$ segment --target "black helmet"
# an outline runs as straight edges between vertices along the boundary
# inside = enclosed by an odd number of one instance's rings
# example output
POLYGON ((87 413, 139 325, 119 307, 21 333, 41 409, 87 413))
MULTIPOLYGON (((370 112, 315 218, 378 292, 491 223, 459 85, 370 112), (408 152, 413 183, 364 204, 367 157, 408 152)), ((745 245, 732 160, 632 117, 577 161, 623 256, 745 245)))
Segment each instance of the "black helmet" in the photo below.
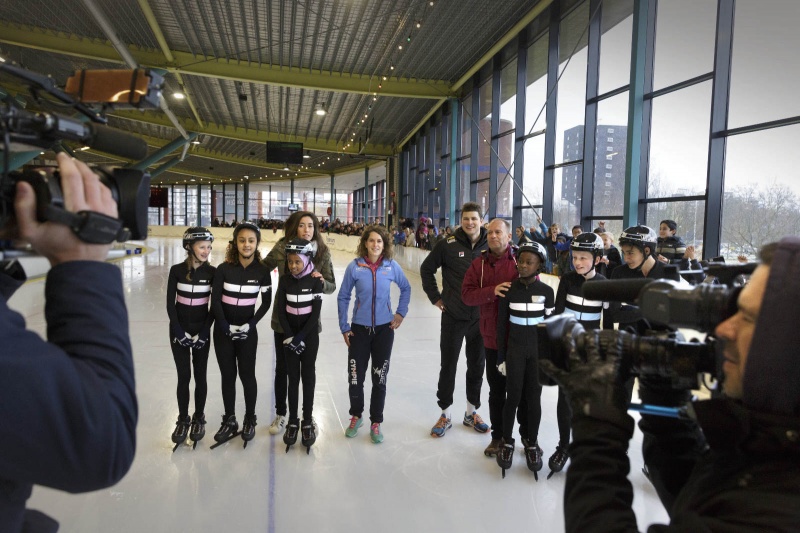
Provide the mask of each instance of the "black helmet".
POLYGON ((244 229, 248 229, 254 231, 256 235, 257 246, 260 242, 261 235, 260 234, 260 230, 257 225, 249 222, 243 222, 238 224, 235 228, 233 232, 232 242, 235 243, 239 232, 244 229))
POLYGON ((621 246, 626 244, 634 246, 641 250, 644 254, 644 248, 649 246, 651 254, 655 252, 657 244, 658 234, 651 228, 644 225, 639 225, 625 229, 620 235, 619 244, 621 246))
POLYGON ((519 257, 522 252, 530 252, 535 254, 539 256, 543 268, 547 261, 547 252, 545 247, 541 244, 537 242, 533 241, 528 241, 520 244, 516 251, 516 256, 519 257))
POLYGON ((198 241, 206 241, 213 242, 214 238, 213 234, 205 227, 194 226, 196 227, 191 227, 186 230, 183 236, 182 243, 184 249, 191 252, 191 246, 198 241))
POLYGON ((593 258, 602 257, 604 256, 604 247, 602 239, 597 233, 582 233, 573 238, 570 247, 572 251, 580 251, 592 253, 593 258))
POLYGON ((285 255, 294 254, 305 255, 312 258, 315 255, 317 247, 316 242, 310 241, 300 238, 295 238, 286 244, 285 249, 285 255))

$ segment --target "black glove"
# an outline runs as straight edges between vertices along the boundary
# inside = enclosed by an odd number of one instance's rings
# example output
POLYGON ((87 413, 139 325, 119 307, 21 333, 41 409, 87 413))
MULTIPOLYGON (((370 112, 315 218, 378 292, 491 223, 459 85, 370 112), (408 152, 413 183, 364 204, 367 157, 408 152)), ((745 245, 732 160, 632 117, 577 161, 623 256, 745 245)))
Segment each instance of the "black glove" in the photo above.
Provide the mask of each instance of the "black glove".
POLYGON ((623 382, 627 375, 620 375, 621 357, 622 352, 621 339, 611 331, 603 332, 590 331, 585 334, 584 349, 581 353, 574 345, 569 354, 567 370, 556 367, 550 360, 539 360, 539 368, 553 379, 568 395, 574 418, 586 416, 607 421, 626 429, 633 423, 627 414, 628 394, 623 382), (603 335, 604 352, 600 351, 601 335, 603 335))
POLYGON ((291 338, 289 343, 287 344, 287 348, 292 351, 296 354, 299 355, 303 353, 306 346, 304 342, 304 336, 301 334, 297 334, 291 338))
POLYGON ((176 325, 172 325, 171 329, 172 335, 172 342, 179 345, 183 347, 188 347, 192 346, 193 340, 191 336, 183 330, 180 326, 176 325))
POLYGON ((193 344, 193 347, 198 350, 204 348, 209 341, 210 337, 210 332, 209 328, 204 328, 197 336, 193 344))

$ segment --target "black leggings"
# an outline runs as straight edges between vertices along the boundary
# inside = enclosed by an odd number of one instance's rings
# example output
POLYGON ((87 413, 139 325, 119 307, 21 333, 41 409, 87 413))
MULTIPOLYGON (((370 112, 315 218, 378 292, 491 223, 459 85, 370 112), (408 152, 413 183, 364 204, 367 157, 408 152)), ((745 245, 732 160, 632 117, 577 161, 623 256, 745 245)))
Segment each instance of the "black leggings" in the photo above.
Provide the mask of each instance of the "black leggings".
POLYGON ((372 378, 372 387, 370 403, 370 419, 372 423, 383 423, 383 415, 386 393, 386 385, 394 336, 394 331, 388 323, 374 328, 352 324, 351 329, 353 334, 350 338, 348 373, 350 404, 349 415, 361 417, 364 409, 364 386, 365 374, 372 358, 372 368, 370 373, 372 378))
POLYGON ((192 374, 192 367, 194 368, 195 384, 195 413, 204 413, 207 394, 207 365, 210 348, 209 342, 200 350, 193 348, 181 346, 171 341, 172 352, 178 375, 177 389, 176 393, 180 416, 188 416, 188 411, 190 399, 190 392, 189 388, 192 374))
POLYGON ((245 403, 245 416, 254 415, 257 396, 257 383, 255 374, 256 358, 258 339, 257 331, 253 327, 247 338, 243 340, 234 341, 221 329, 214 327, 214 341, 216 356, 219 365, 221 376, 221 384, 224 407, 226 416, 235 414, 236 385, 237 369, 243 387, 245 403))
POLYGON ((310 421, 312 417, 316 377, 315 370, 315 363, 319 346, 319 335, 315 333, 305 340, 306 348, 299 356, 288 349, 282 350, 289 381, 288 390, 289 412, 291 419, 298 419, 298 406, 299 386, 302 377, 303 395, 303 421, 310 421))
POLYGON ((280 332, 274 331, 275 351, 276 362, 275 367, 274 385, 275 407, 276 415, 285 416, 287 413, 287 390, 288 377, 286 365, 286 359, 283 352, 283 346, 284 334, 280 332))
MULTIPOLYGON (((501 439, 504 434, 503 428, 504 426, 503 417, 506 400, 506 378, 497 369, 497 349, 485 348, 486 375, 489 386, 489 411, 491 426, 491 439, 501 439)), ((529 423, 527 402, 525 396, 523 395, 516 410, 520 436, 528 440, 529 423)), ((513 429, 513 417, 510 425, 513 429)), ((538 433, 538 422, 536 428, 538 433)))
POLYGON ((537 440, 541 417, 541 396, 542 388, 538 381, 537 359, 529 356, 524 349, 514 349, 509 347, 506 357, 506 398, 503 410, 503 427, 502 436, 507 442, 511 442, 514 419, 518 406, 524 397, 527 408, 527 418, 526 423, 527 435, 524 436, 534 442, 537 440))

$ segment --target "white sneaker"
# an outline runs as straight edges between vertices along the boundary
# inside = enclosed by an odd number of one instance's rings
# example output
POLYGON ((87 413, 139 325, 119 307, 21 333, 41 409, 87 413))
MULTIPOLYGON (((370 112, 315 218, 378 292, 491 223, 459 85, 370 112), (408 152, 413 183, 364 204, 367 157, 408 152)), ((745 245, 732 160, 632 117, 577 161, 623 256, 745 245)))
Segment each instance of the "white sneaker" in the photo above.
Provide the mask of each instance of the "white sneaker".
POLYGON ((269 427, 269 434, 276 435, 281 433, 284 431, 286 424, 286 416, 281 415, 277 415, 272 422, 269 427))

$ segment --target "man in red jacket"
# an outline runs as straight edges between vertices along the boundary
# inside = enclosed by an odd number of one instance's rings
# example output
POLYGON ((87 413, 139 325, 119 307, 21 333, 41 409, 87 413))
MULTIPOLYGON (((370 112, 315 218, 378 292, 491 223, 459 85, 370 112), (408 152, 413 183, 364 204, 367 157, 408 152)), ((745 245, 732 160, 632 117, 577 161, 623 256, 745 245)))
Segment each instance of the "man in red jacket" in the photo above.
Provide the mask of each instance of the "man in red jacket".
MULTIPOLYGON (((488 456, 494 456, 498 452, 502 436, 503 409, 506 395, 505 378, 497 369, 497 354, 498 346, 496 338, 498 311, 498 298, 504 297, 514 279, 518 277, 514 246, 510 244, 511 236, 511 227, 506 220, 495 218, 489 224, 487 230, 488 251, 484 251, 471 264, 463 280, 461 293, 463 302, 469 306, 480 306, 480 330, 484 343, 486 358, 486 374, 489 387, 489 403, 492 441, 483 453, 488 456)), ((518 421, 523 422, 527 406, 520 404, 518 411, 518 421)), ((519 431, 524 438, 526 429, 522 425, 519 431)))

